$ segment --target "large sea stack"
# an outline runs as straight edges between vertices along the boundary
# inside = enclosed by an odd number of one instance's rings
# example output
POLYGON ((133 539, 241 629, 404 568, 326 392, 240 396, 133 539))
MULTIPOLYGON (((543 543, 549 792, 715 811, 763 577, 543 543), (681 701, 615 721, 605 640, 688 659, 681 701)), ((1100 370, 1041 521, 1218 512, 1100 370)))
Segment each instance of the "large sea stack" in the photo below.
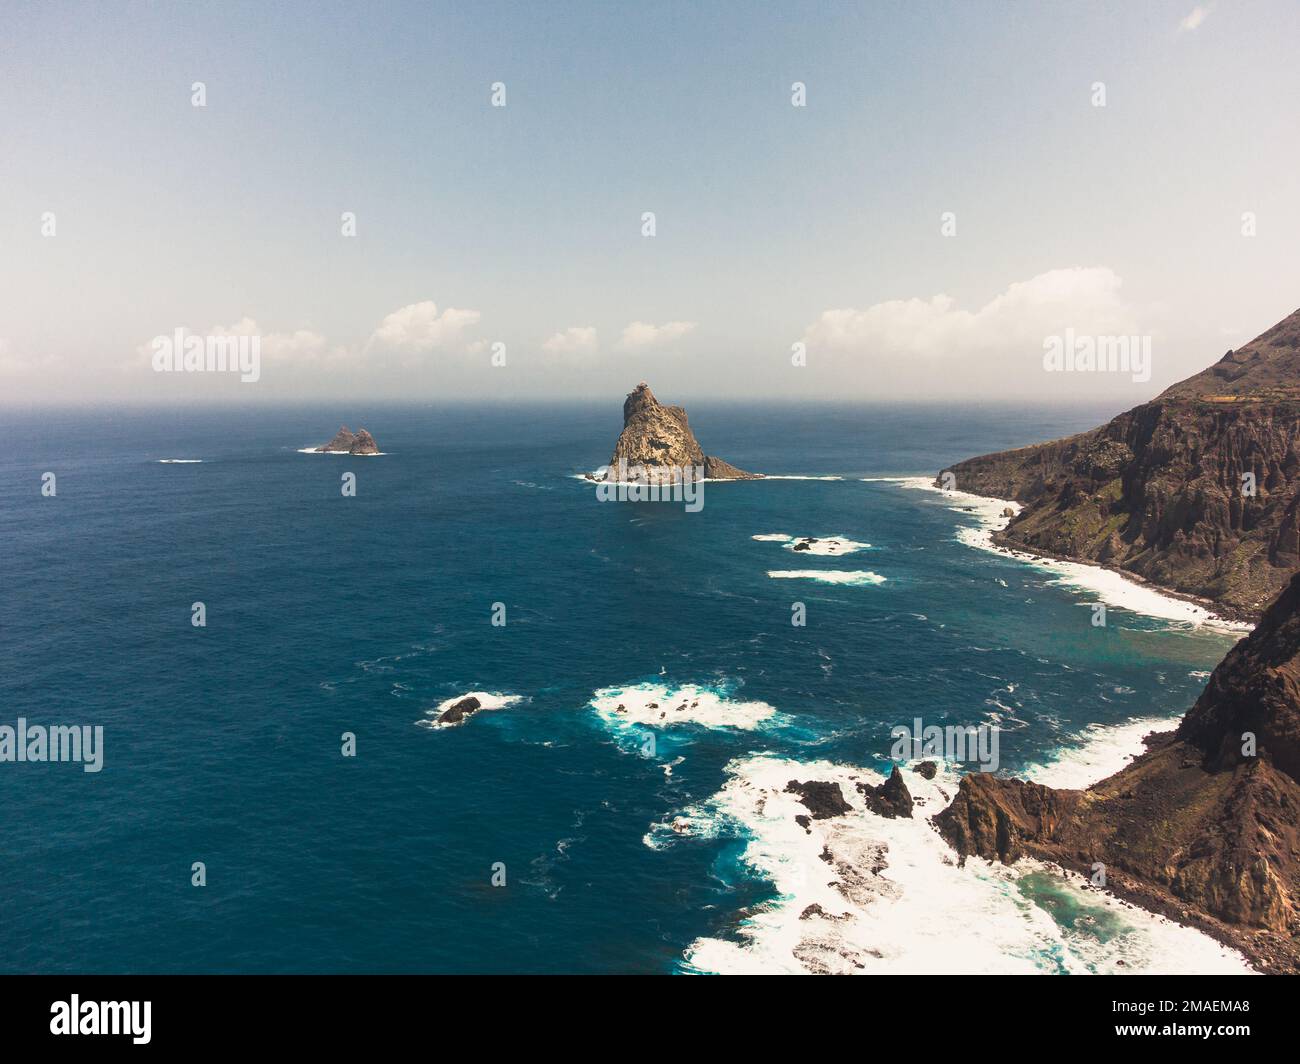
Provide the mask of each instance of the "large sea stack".
POLYGON ((964 857, 973 855, 1010 864, 1024 856, 1048 860, 1093 877, 1101 867, 1107 889, 1152 910, 1197 927, 1242 951, 1261 970, 1300 973, 1300 716, 1300 578, 1297 574, 1267 610, 1253 632, 1230 651, 1176 731, 1147 737, 1147 751, 1118 773, 1084 790, 1061 790, 975 771, 964 776, 953 804, 933 819, 945 839, 964 857))
POLYGON ((970 459, 951 467, 957 489, 1022 502, 1025 507, 996 538, 1006 546, 1109 565, 1179 592, 1213 601, 1227 615, 1253 620, 1300 566, 1300 319, 1298 310, 1244 347, 1227 353, 1218 363, 1095 430, 1061 440, 970 459))
POLYGON ((652 482, 680 476, 683 468, 702 468, 704 477, 713 480, 736 479, 759 479, 762 475, 745 472, 714 456, 705 455, 690 428, 685 410, 679 406, 665 406, 658 401, 647 384, 642 381, 626 398, 623 409, 624 426, 617 442, 604 479, 615 481, 623 468, 635 479, 638 469, 643 471, 643 478, 652 482))

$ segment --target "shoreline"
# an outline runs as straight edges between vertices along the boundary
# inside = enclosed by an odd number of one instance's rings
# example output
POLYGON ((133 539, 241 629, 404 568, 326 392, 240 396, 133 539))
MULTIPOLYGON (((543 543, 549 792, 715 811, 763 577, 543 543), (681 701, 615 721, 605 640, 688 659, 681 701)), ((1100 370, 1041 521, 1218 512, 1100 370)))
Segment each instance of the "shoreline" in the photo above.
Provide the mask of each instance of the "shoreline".
MULTIPOLYGON (((1072 566, 1082 570, 1111 574, 1133 591, 1185 607, 1195 607, 1191 611, 1142 609, 1130 602, 1114 601, 1109 603, 1139 614, 1245 635, 1253 628, 1259 617, 1199 596, 1166 587, 1139 575, 1106 563, 1058 554, 1025 544, 1006 535, 1006 527, 1010 520, 1004 513, 992 514, 992 508, 1011 509, 1017 513, 1024 507, 1018 502, 958 489, 948 490, 937 486, 930 476, 861 478, 865 481, 892 482, 912 490, 928 490, 956 502, 963 498, 983 503, 985 513, 954 506, 955 512, 971 512, 981 519, 984 528, 970 531, 986 533, 987 543, 971 542, 976 536, 960 537, 969 545, 1051 571, 1052 566, 1072 566)), ((1099 580, 1074 582, 1106 599, 1106 589, 1099 580)), ((1057 571, 1065 585, 1071 584, 1070 573, 1057 571)))
POLYGON ((993 545, 1012 555, 1035 554, 1045 559, 1080 565, 1113 573, 1141 588, 1171 599, 1187 603, 1203 609, 1208 615, 1207 624, 1222 623, 1214 625, 1234 631, 1248 632, 1253 629, 1260 616, 1259 611, 1247 611, 1218 603, 1210 599, 1159 584, 1140 575, 1110 564, 1074 556, 1059 554, 1026 544, 1013 538, 1004 529, 993 533, 993 545))

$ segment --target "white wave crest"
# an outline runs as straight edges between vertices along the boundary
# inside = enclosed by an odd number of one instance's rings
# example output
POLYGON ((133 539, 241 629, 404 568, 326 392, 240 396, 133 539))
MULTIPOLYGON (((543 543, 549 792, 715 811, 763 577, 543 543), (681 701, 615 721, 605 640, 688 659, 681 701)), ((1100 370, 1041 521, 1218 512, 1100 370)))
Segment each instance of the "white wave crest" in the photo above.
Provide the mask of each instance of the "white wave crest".
POLYGON ((803 570, 769 570, 767 576, 776 579, 807 579, 826 583, 859 586, 877 585, 885 582, 885 577, 870 571, 803 570))
POLYGON ((1075 878, 1023 859, 1013 869, 970 858, 963 868, 927 819, 942 809, 955 791, 956 779, 943 765, 932 782, 909 770, 903 774, 916 802, 913 819, 886 819, 868 811, 856 783, 874 785, 883 778, 875 771, 822 761, 802 762, 766 755, 753 755, 730 762, 726 786, 710 799, 653 828, 646 841, 657 849, 689 836, 745 838, 743 861, 751 873, 773 884, 775 899, 746 914, 733 939, 701 938, 689 945, 683 963, 688 971, 718 973, 840 973, 1249 972, 1244 959, 1207 936, 1124 905, 1075 878), (786 786, 791 780, 835 782, 852 812, 817 821, 786 786), (1058 922, 1051 899, 1062 899, 1075 918, 1058 922))
POLYGON ((751 731, 775 722, 780 716, 774 707, 764 702, 733 700, 725 690, 695 685, 673 686, 655 683, 643 683, 634 685, 604 688, 593 693, 590 704, 605 723, 617 729, 627 729, 637 725, 654 728, 695 725, 716 729, 735 729, 751 731))

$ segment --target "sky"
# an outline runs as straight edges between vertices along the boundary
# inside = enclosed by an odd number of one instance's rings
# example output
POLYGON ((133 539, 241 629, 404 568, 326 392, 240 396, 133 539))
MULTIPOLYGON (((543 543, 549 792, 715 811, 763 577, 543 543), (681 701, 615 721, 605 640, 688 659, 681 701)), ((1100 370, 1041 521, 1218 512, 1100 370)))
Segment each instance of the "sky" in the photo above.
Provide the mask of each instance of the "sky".
POLYGON ((388 399, 620 399, 642 379, 664 399, 1105 400, 1132 406, 1209 364, 1300 307, 1300 3, 1279 2, 641 3, 89 4, 0 2, 0 402, 27 404, 388 399), (228 372, 158 372, 155 338, 257 336, 258 380, 228 372), (1151 355, 1145 372, 1047 368, 1044 353, 1061 338, 1122 336, 1151 355))

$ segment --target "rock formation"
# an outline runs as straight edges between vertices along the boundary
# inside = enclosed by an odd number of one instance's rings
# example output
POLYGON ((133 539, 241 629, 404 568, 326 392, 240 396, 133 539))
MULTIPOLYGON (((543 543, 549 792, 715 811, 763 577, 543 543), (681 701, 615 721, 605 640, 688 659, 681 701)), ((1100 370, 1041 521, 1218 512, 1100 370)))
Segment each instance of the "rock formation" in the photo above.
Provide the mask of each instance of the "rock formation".
POLYGON ((354 435, 346 426, 342 426, 333 438, 323 446, 316 448, 317 452, 328 453, 346 453, 362 455, 370 455, 380 453, 375 441, 370 433, 362 427, 354 435))
POLYGON ((1056 441, 970 459, 951 467, 957 489, 1022 502, 1025 507, 996 538, 1005 545, 1040 553, 1103 563, 1180 592, 1213 601, 1221 613, 1253 620, 1300 564, 1300 313, 1295 312, 1240 350, 1228 352, 1218 363, 1094 430, 1056 441))
POLYGON ((363 428, 358 430, 349 449, 350 454, 357 454, 366 455, 379 453, 378 446, 370 433, 363 428))
POLYGON ((630 470, 629 476, 635 477, 637 469, 645 470, 645 479, 654 482, 680 475, 683 468, 702 468, 705 479, 758 479, 761 475, 745 472, 714 456, 705 455, 689 425, 686 412, 680 406, 665 406, 659 403, 646 383, 642 381, 627 397, 624 404, 624 426, 617 442, 604 479, 618 480, 620 469, 630 470))
POLYGON ((345 426, 342 426, 333 438, 327 443, 317 448, 317 452, 331 452, 340 453, 349 451, 355 439, 355 435, 345 426))
POLYGON ((454 724, 462 722, 465 718, 480 709, 482 704, 478 698, 473 696, 468 696, 456 702, 443 712, 438 719, 438 723, 454 724))
POLYGON ((831 781, 810 781, 802 783, 791 779, 785 788, 785 792, 797 794, 802 804, 809 809, 813 819, 825 819, 843 815, 853 810, 845 799, 838 783, 831 781))
POLYGON ((913 800, 897 765, 894 765, 890 775, 884 783, 875 787, 862 783, 856 785, 859 792, 864 796, 868 808, 878 815, 892 819, 897 817, 912 818, 913 800))
POLYGON ((1093 877, 1097 863, 1105 866, 1106 888, 1147 908, 1201 928, 1245 953, 1260 969, 1300 973, 1300 575, 1296 575, 1267 610, 1254 631, 1230 651, 1176 731, 1147 737, 1148 751, 1118 773, 1084 790, 1061 790, 978 772, 965 775, 953 803, 933 820, 945 839, 960 853, 1011 863, 1026 855, 1051 861, 1093 877))

